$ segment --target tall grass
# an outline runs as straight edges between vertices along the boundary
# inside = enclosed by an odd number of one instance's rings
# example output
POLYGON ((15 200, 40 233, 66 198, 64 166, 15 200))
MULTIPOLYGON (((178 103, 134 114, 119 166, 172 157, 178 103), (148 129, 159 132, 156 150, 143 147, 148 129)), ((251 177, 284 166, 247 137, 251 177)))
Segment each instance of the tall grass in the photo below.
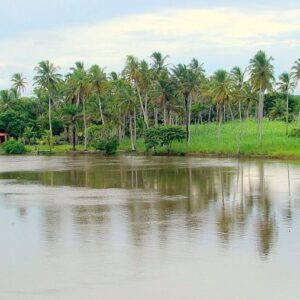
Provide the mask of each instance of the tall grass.
MULTIPOLYGON (((221 128, 221 134, 220 139, 218 139, 217 132, 217 125, 212 123, 199 126, 192 126, 191 131, 191 141, 190 145, 178 144, 180 143, 174 144, 174 151, 184 151, 192 153, 206 153, 232 155, 238 154, 238 140, 240 137, 240 149, 239 153, 243 155, 255 155, 278 156, 300 156, 300 138, 287 137, 285 131, 285 123, 278 121, 263 121, 263 134, 262 143, 260 143, 257 137, 257 126, 256 122, 250 120, 248 121, 244 121, 241 125, 239 121, 225 123, 221 128)), ((295 124, 291 124, 291 128, 298 126, 295 124)))
MULTIPOLYGON (((191 141, 189 145, 185 143, 174 143, 171 148, 173 152, 180 154, 181 153, 217 154, 224 155, 238 155, 238 140, 240 137, 240 149, 239 154, 244 155, 250 155, 279 156, 300 157, 300 138, 287 137, 285 133, 285 123, 278 121, 263 121, 263 134, 262 143, 260 143, 257 137, 257 124, 254 120, 242 121, 241 125, 239 121, 225 123, 222 125, 220 138, 218 140, 218 129, 215 123, 191 126, 191 141)), ((120 146, 120 150, 130 150, 130 143, 129 139, 125 139, 120 146)), ((145 150, 142 138, 137 141, 137 151, 144 152, 145 150)), ((156 151, 163 154, 167 149, 161 148, 156 151)), ((290 125, 290 129, 298 125, 294 123, 290 125)))
MULTIPOLYGON (((300 138, 291 137, 287 137, 285 133, 285 123, 278 121, 263 121, 263 136, 261 145, 257 137, 257 125, 254 120, 243 121, 242 126, 239 121, 229 122, 222 125, 220 138, 218 140, 218 129, 215 123, 191 126, 191 141, 189 145, 185 143, 174 143, 171 148, 172 152, 178 154, 186 153, 203 154, 238 155, 238 139, 240 135, 240 154, 248 156, 257 155, 279 157, 296 157, 300 158, 300 138)), ((119 151, 130 151, 131 147, 129 138, 125 138, 120 145, 119 151)), ((71 151, 71 145, 54 146, 54 153, 61 153, 71 151)), ((145 152, 145 147, 143 139, 138 139, 136 147, 138 152, 145 152)), ((161 148, 156 151, 163 154, 167 152, 165 148, 161 148)), ((290 129, 297 127, 297 123, 291 123, 290 129)), ((46 145, 42 146, 38 146, 40 150, 48 149, 46 145)), ((78 144, 77 149, 83 151, 83 146, 78 144)), ((35 149, 33 146, 26 148, 30 151, 35 149)))

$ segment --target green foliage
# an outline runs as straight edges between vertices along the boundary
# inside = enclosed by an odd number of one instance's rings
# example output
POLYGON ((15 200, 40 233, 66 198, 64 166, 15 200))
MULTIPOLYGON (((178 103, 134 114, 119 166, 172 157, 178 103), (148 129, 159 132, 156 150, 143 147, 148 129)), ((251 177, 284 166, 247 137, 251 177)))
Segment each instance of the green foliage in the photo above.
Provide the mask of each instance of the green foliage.
POLYGON ((106 154, 110 155, 115 154, 117 150, 119 145, 118 138, 114 135, 112 135, 112 128, 111 124, 107 124, 105 125, 94 125, 89 127, 87 131, 88 133, 88 138, 90 142, 90 145, 97 150, 105 151, 107 153, 106 154))
POLYGON ((293 137, 300 138, 300 128, 298 127, 296 128, 294 128, 290 131, 289 136, 289 137, 293 137))
POLYGON ((53 144, 54 140, 53 136, 51 140, 51 135, 50 130, 45 130, 42 135, 41 140, 40 139, 41 144, 46 144, 49 148, 50 152, 51 151, 53 144))
POLYGON ((169 152, 171 147, 171 146, 174 141, 182 142, 185 138, 186 133, 184 129, 182 127, 178 126, 173 126, 169 125, 171 126, 162 126, 150 128, 145 131, 145 141, 146 149, 149 150, 153 149, 156 150, 160 145, 161 147, 166 146, 168 150, 169 152))
POLYGON ((92 146, 97 150, 105 151, 106 154, 110 155, 115 154, 118 148, 119 144, 118 139, 116 136, 112 136, 112 137, 103 138, 99 138, 99 139, 93 142, 92 146))
POLYGON ((22 154, 26 152, 26 150, 24 144, 16 140, 12 139, 7 141, 2 144, 2 148, 5 154, 22 154))

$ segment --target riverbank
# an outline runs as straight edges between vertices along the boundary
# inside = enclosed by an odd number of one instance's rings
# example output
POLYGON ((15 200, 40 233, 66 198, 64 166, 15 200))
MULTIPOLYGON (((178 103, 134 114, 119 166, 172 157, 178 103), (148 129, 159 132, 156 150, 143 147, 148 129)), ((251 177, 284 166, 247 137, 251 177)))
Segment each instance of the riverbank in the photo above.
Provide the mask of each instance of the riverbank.
MULTIPOLYGON (((215 123, 191 126, 191 141, 189 145, 185 143, 174 143, 171 148, 171 152, 168 154, 166 148, 158 148, 155 153, 157 155, 176 155, 226 157, 252 157, 259 158, 263 157, 270 158, 279 158, 300 159, 300 138, 290 137, 286 136, 285 131, 285 123, 277 121, 265 121, 263 124, 263 136, 261 144, 257 139, 257 124, 253 121, 246 121, 241 124, 238 121, 234 122, 229 122, 221 126, 220 132, 218 134, 218 128, 215 123)), ((56 145, 53 149, 53 154, 60 154, 72 152, 72 146, 68 144, 66 145, 56 145)), ((45 151, 46 155, 49 148, 47 145, 40 145, 38 146, 26 146, 28 153, 36 153, 39 151, 45 151)), ((119 150, 120 153, 131 152, 130 139, 124 139, 120 145, 119 150)), ((138 139, 136 146, 136 153, 140 154, 144 154, 146 150, 143 139, 138 139)), ((76 145, 77 153, 86 153, 83 145, 76 145)), ((92 148, 88 148, 87 153, 98 153, 92 148)), ((296 122, 289 125, 291 130, 296 127, 296 122)))

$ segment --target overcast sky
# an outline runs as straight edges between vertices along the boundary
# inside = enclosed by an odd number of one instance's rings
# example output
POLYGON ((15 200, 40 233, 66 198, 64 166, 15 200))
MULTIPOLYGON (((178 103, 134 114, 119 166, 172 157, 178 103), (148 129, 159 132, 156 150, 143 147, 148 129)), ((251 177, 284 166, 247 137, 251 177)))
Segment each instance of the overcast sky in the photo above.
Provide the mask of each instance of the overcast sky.
POLYGON ((187 63, 194 57, 203 62, 208 75, 218 68, 229 69, 236 65, 246 67, 251 57, 261 48, 275 58, 276 74, 289 70, 296 59, 300 57, 300 0, 290 0, 282 1, 272 0, 235 1, 173 0, 153 0, 149 1, 137 0, 107 1, 97 0, 0 0, 1 17, 0 22, 0 89, 9 87, 11 74, 21 71, 30 81, 33 75, 33 67, 41 60, 48 59, 61 67, 64 73, 76 60, 84 61, 87 67, 93 63, 97 63, 109 71, 114 70, 118 71, 123 67, 126 55, 131 54, 146 59, 152 52, 157 51, 170 55, 169 62, 175 64, 179 62, 187 63))

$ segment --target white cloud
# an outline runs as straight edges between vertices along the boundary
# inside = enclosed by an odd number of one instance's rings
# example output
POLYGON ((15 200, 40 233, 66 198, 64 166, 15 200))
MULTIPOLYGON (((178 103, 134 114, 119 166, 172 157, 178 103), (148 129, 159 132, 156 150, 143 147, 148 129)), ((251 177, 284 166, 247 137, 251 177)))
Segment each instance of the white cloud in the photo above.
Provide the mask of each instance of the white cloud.
MULTIPOLYGON (((127 54, 133 54, 142 57, 150 55, 155 49, 169 54, 173 57, 184 60, 195 56, 206 62, 214 60, 224 62, 221 67, 239 63, 245 59, 245 55, 251 55, 261 47, 279 54, 289 49, 284 55, 289 56, 291 62, 295 60, 300 51, 300 10, 291 10, 266 12, 262 11, 257 13, 233 9, 195 9, 193 10, 176 10, 157 13, 134 15, 99 23, 76 27, 51 30, 28 32, 20 36, 0 41, 0 84, 7 85, 12 72, 22 71, 30 78, 33 74, 33 68, 38 61, 48 59, 59 65, 65 70, 77 60, 84 61, 88 64, 97 63, 110 69, 120 69, 123 65, 127 54)), ((287 59, 282 59, 281 68, 287 59)))

